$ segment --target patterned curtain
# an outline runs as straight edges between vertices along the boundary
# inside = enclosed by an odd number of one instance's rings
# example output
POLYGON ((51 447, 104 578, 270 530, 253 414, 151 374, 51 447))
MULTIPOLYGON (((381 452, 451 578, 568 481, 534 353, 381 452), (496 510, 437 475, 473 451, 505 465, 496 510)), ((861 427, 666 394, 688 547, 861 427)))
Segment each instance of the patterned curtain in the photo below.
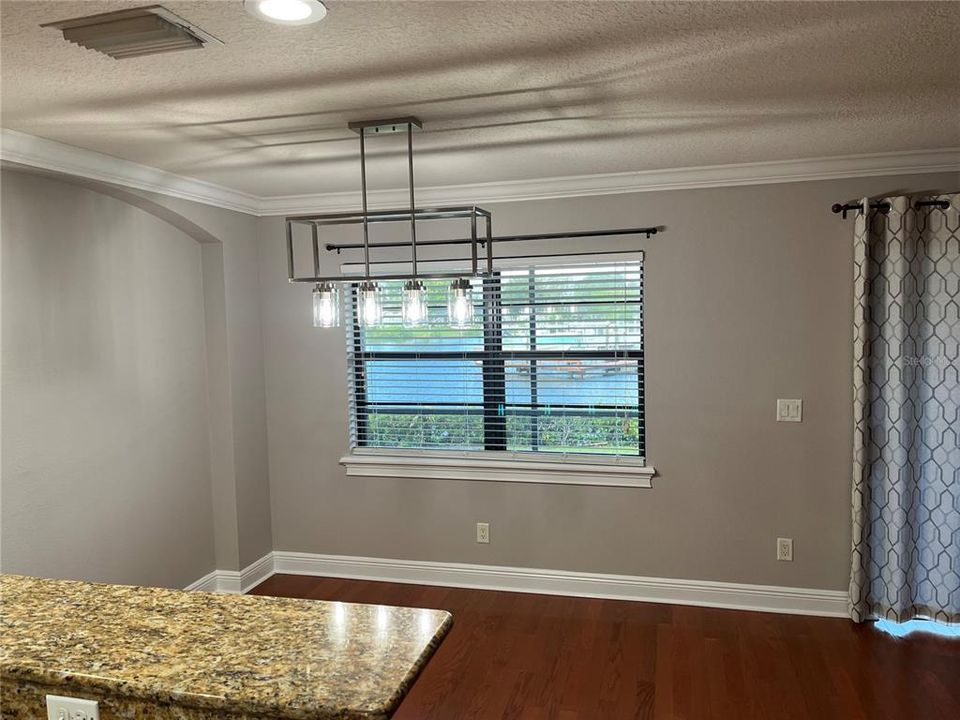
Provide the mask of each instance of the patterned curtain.
POLYGON ((960 194, 921 198, 893 197, 861 201, 865 209, 872 203, 889 203, 889 209, 860 212, 855 225, 853 546, 850 594, 851 617, 858 622, 880 617, 901 622, 917 617, 953 623, 960 621, 960 349, 960 194), (950 208, 915 207, 917 201, 946 200, 950 208))

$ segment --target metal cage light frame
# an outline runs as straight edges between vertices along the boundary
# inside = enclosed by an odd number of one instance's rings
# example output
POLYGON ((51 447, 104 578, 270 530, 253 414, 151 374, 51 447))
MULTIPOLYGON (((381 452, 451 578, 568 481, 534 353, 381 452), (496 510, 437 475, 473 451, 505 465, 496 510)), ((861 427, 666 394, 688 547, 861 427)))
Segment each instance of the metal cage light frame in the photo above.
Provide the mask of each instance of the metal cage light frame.
MULTIPOLYGON (((461 292, 467 277, 493 276, 496 243, 644 234, 648 239, 660 230, 656 226, 493 237, 492 231, 492 213, 476 205, 464 205, 417 208, 415 199, 413 153, 413 132, 422 128, 421 120, 409 116, 395 119, 352 122, 347 126, 360 137, 361 208, 360 212, 345 212, 293 215, 285 218, 288 279, 291 283, 309 283, 314 285, 315 325, 329 327, 340 323, 319 323, 318 316, 329 317, 329 312, 317 313, 317 301, 335 303, 339 307, 339 297, 332 288, 338 283, 361 284, 366 292, 379 293, 378 281, 406 281, 405 289, 422 287, 422 280, 452 279, 451 292, 461 292), (409 202, 407 209, 370 210, 368 203, 366 141, 367 136, 406 133, 406 147, 409 202), (351 249, 363 249, 363 275, 321 274, 320 249, 320 228, 331 226, 362 224, 362 243, 325 244, 324 249, 329 252, 351 249), (420 272, 417 249, 427 246, 457 246, 470 245, 469 267, 455 271, 420 272), (417 241, 417 222, 457 219, 469 221, 469 236, 454 239, 417 241), (410 271, 373 274, 370 266, 381 263, 370 258, 373 249, 410 247, 410 271), (296 228, 309 228, 312 250, 313 275, 297 275, 294 247, 296 228), (370 243, 370 224, 409 222, 410 241, 370 243)), ((404 319, 415 323, 416 313, 404 313, 404 319)), ((566 257, 596 253, 561 253, 566 257)), ((411 294, 411 302, 419 302, 411 294)), ((396 264, 396 259, 385 262, 396 264)))

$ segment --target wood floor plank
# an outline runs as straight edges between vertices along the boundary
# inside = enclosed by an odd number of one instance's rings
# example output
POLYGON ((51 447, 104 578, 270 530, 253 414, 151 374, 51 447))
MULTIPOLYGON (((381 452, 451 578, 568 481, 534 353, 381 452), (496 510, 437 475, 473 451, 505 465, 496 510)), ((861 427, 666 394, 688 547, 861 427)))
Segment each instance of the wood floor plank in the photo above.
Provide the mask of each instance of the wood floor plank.
POLYGON ((675 668, 673 660, 673 625, 661 623, 657 625, 656 646, 656 668, 654 684, 655 688, 654 716, 655 720, 671 720, 675 717, 674 712, 673 701, 676 687, 674 682, 675 674, 675 668))
POLYGON ((394 715, 394 720, 934 720, 960 718, 960 641, 922 635, 893 638, 871 627, 843 620, 681 606, 284 575, 275 575, 252 591, 257 594, 446 609, 453 613, 454 625, 394 715))

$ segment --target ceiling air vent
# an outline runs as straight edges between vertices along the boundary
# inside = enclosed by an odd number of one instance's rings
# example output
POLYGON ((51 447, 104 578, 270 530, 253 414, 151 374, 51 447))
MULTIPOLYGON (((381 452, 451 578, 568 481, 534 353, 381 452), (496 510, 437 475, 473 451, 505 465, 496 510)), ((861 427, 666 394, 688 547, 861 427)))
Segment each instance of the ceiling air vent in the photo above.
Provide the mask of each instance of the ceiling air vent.
POLYGON ((206 43, 223 44, 218 39, 159 5, 138 8, 94 15, 44 24, 42 27, 53 27, 62 31, 64 39, 86 48, 100 52, 116 59, 121 59, 184 50, 202 48, 206 43))

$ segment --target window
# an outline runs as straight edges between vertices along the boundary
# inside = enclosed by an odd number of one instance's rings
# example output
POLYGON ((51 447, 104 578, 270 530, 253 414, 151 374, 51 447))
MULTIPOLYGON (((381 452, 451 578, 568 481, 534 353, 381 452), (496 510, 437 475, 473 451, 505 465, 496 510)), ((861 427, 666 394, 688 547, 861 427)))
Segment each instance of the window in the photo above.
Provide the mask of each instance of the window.
POLYGON ((613 456, 639 458, 644 457, 643 258, 635 254, 615 261, 529 267, 503 266, 491 277, 473 279, 474 325, 464 330, 453 329, 446 318, 447 280, 426 280, 429 308, 428 322, 413 328, 403 327, 400 308, 400 283, 383 282, 383 323, 376 327, 360 327, 356 315, 356 292, 352 293, 347 326, 353 447, 432 451, 485 451, 489 458, 498 453, 522 453, 541 458, 613 456))

